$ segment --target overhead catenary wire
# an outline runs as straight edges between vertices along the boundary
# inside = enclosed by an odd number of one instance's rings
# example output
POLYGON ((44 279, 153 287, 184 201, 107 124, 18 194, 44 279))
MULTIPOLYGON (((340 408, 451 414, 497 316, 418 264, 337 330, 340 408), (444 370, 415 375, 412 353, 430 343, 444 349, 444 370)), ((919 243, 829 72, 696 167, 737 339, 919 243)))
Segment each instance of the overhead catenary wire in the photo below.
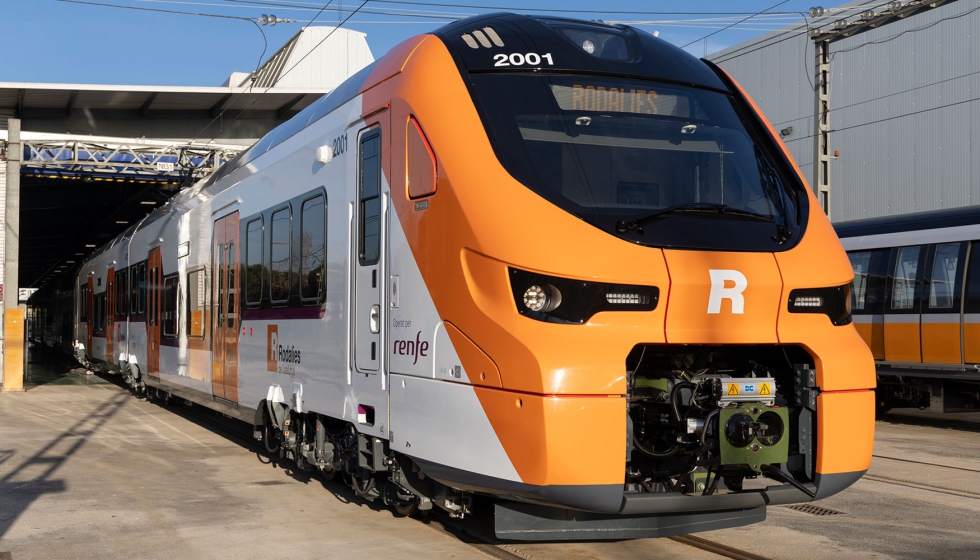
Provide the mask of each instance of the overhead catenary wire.
MULTIPOLYGON (((240 92, 204 127, 197 133, 191 142, 193 142, 217 121, 222 118, 227 111, 246 91, 251 95, 252 87, 254 83, 255 73, 253 73, 249 81, 249 86, 247 89, 240 92)), ((333 1, 334 0, 328 0, 310 22, 311 23, 316 20, 333 1)), ((264 95, 265 91, 249 104, 247 108, 237 115, 231 122, 235 122, 247 109, 254 105, 255 102, 264 95)), ((221 127, 217 133, 208 140, 208 143, 212 142, 226 127, 221 127)), ((332 35, 333 31, 327 36, 328 37, 332 35)), ((274 84, 269 87, 275 87, 275 82, 274 84)), ((257 67, 256 72, 259 71, 257 67)), ((278 83, 278 78, 276 83, 278 83)))
MULTIPOLYGON (((372 0, 363 0, 359 7, 352 12, 336 27, 315 45, 302 57, 294 64, 283 72, 269 88, 265 88, 250 104, 243 109, 229 122, 227 126, 232 124, 255 104, 266 93, 282 80, 288 73, 294 69, 307 57, 328 39, 338 30, 342 28, 344 24, 360 11, 360 10, 372 0)), ((225 130, 226 126, 224 126, 207 142, 209 143, 215 140, 219 134, 225 130)))
POLYGON ((750 15, 739 21, 700 38, 681 46, 682 49, 700 41, 705 40, 714 35, 735 26, 739 23, 742 23, 756 16, 766 12, 769 10, 784 4, 790 0, 782 0, 776 4, 757 13, 750 15))

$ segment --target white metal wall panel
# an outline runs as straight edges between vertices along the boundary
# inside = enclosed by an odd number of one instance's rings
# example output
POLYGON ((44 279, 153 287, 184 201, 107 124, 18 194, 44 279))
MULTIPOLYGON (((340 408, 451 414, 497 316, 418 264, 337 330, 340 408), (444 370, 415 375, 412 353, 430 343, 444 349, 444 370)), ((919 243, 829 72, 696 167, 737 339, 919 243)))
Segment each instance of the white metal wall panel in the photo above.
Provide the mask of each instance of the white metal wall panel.
MULTIPOLYGON (((980 148, 972 142, 980 133, 980 9, 980 0, 960 0, 831 44, 831 150, 841 151, 831 167, 833 221, 840 221, 980 204, 980 162, 980 148)), ((801 34, 786 40, 801 27, 793 24, 787 28, 725 50, 710 57, 735 77, 757 101, 778 131, 792 125, 794 132, 784 140, 808 179, 812 176, 814 94, 803 70, 813 73, 814 49, 808 38, 801 34)), ((866 0, 848 3, 844 7, 879 7, 881 2, 866 0)), ((840 17, 824 18, 823 24, 840 17)))

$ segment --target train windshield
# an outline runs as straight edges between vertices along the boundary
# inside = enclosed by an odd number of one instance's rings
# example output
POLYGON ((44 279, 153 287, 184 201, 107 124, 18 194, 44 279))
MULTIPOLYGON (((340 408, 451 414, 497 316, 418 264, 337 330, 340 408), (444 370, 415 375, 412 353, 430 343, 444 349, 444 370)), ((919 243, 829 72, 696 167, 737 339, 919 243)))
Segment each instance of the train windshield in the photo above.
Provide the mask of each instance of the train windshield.
POLYGON ((470 76, 499 160, 514 177, 541 196, 594 225, 635 242, 656 246, 764 251, 782 250, 800 222, 798 191, 786 178, 785 164, 769 157, 754 137, 733 100, 725 94, 702 89, 650 82, 577 76, 506 75, 489 73, 470 76))

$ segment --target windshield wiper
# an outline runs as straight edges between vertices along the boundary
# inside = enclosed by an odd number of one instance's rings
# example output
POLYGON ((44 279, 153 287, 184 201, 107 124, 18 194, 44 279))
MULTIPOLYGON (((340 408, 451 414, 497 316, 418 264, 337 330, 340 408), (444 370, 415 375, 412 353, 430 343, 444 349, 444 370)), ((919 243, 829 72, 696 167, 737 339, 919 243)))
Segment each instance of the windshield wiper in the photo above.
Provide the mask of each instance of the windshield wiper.
POLYGON ((711 212, 719 214, 737 216, 772 223, 776 222, 774 218, 735 208, 723 204, 703 203, 685 203, 656 211, 640 218, 627 221, 622 219, 616 223, 616 229, 620 234, 632 231, 666 214, 677 212, 711 212))

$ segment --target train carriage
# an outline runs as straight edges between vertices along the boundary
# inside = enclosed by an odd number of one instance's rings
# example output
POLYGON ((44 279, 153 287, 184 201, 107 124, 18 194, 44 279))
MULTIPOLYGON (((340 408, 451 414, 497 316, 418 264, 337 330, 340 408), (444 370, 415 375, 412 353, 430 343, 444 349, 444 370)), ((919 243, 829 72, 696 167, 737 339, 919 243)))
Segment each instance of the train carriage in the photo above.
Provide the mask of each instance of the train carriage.
POLYGON ((880 412, 895 407, 914 407, 942 413, 977 411, 980 404, 980 240, 980 211, 975 206, 840 223, 835 226, 855 272, 852 290, 852 313, 858 330, 872 351, 878 372, 877 403, 880 412))
POLYGON ((500 537, 525 540, 658 536, 746 524, 765 518, 765 506, 828 497, 856 481, 869 466, 873 439, 874 371, 870 352, 851 323, 849 288, 853 273, 831 227, 790 158, 757 109, 725 72, 635 28, 569 20, 497 14, 467 19, 406 41, 102 249, 81 267, 77 285, 76 346, 82 360, 122 371, 139 391, 182 398, 252 423, 265 446, 305 468, 343 474, 360 496, 381 499, 404 512, 437 506, 459 516, 471 512, 473 494, 495 496, 496 531, 500 537), (116 330, 101 328, 111 308, 116 330))

